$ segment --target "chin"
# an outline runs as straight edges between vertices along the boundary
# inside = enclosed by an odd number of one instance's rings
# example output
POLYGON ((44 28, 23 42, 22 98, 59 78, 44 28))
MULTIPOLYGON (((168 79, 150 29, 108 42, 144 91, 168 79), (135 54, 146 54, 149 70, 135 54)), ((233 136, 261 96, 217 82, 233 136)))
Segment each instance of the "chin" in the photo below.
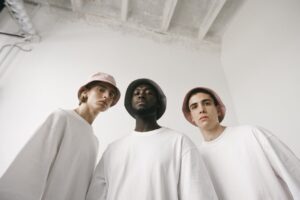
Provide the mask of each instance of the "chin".
POLYGON ((156 111, 152 109, 146 108, 142 108, 144 109, 137 109, 135 110, 135 114, 139 116, 146 116, 151 115, 155 113, 156 113, 156 111))
POLYGON ((109 108, 107 107, 99 107, 95 109, 95 110, 99 112, 103 112, 107 110, 109 108))
POLYGON ((207 129, 211 126, 210 125, 209 123, 204 123, 202 122, 201 124, 201 121, 198 125, 198 127, 200 127, 202 129, 207 129))

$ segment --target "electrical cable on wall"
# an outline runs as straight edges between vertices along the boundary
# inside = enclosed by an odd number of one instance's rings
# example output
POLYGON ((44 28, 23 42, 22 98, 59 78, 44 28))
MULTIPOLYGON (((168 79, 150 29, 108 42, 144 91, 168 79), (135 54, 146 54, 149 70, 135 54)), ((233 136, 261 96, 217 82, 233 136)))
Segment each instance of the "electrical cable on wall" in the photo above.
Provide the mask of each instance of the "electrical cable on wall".
POLYGON ((9 65, 3 65, 4 63, 15 48, 17 48, 17 49, 25 52, 29 52, 32 51, 32 48, 25 48, 21 46, 31 43, 28 40, 27 42, 25 37, 24 41, 20 42, 17 42, 10 44, 3 45, 0 50, 0 57, 1 55, 0 62, 0 79, 6 71, 9 65), (10 47, 7 51, 3 56, 1 56, 3 51, 7 48, 10 47))
POLYGON ((37 33, 32 24, 28 14, 27 13, 24 7, 23 0, 6 0, 5 3, 9 13, 12 17, 17 23, 19 25, 20 29, 19 33, 14 33, 0 32, 1 35, 4 35, 21 39, 21 41, 17 41, 6 44, 0 47, 0 79, 7 70, 9 66, 10 65, 4 63, 7 61, 12 59, 10 55, 13 53, 13 50, 19 51, 28 52, 32 51, 32 48, 24 48, 24 46, 29 44, 33 42, 38 42, 40 41, 40 37, 37 33))

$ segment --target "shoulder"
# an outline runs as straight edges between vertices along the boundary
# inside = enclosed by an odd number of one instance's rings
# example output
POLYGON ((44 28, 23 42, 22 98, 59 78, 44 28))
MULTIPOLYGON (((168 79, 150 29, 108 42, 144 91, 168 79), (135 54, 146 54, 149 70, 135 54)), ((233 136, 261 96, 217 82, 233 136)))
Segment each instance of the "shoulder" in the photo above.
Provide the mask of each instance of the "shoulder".
POLYGON ((235 133, 237 133, 241 135, 249 135, 257 137, 264 136, 269 137, 274 135, 268 130, 260 126, 254 125, 238 125, 240 126, 236 126, 228 127, 228 131, 235 133))
POLYGON ((173 140, 178 142, 179 143, 184 147, 190 146, 193 147, 195 146, 191 139, 185 134, 176 130, 170 129, 172 128, 163 127, 164 129, 163 131, 164 135, 168 135, 169 138, 173 140))
POLYGON ((170 128, 166 127, 162 127, 161 133, 166 134, 168 134, 174 137, 182 137, 183 135, 183 133, 181 133, 178 131, 176 131, 170 128))
POLYGON ((52 111, 48 116, 45 121, 47 123, 62 123, 66 122, 67 118, 71 115, 68 112, 68 110, 59 109, 55 109, 57 110, 52 111))
POLYGON ((184 155, 189 152, 194 151, 198 152, 198 148, 196 146, 189 137, 185 134, 178 131, 173 130, 169 128, 164 128, 166 129, 165 131, 167 132, 175 138, 177 142, 175 143, 179 145, 181 149, 182 155, 184 155))
POLYGON ((190 143, 188 144, 193 144, 191 140, 187 135, 183 133, 172 129, 167 127, 163 127, 164 130, 163 131, 164 134, 168 134, 172 137, 176 138, 182 141, 183 142, 190 143))
POLYGON ((128 143, 127 141, 128 141, 130 137, 131 136, 128 135, 124 136, 120 138, 115 140, 109 144, 108 145, 105 151, 106 154, 112 150, 116 150, 119 149, 128 143))
POLYGON ((251 131, 256 129, 258 127, 251 125, 239 125, 235 126, 229 126, 228 129, 232 131, 251 131))
POLYGON ((166 134, 164 135, 169 135, 171 137, 178 138, 182 139, 180 138, 184 138, 186 137, 185 134, 184 134, 180 132, 167 127, 162 127, 162 129, 161 133, 166 134))
POLYGON ((49 117, 65 117, 69 115, 68 110, 64 110, 64 109, 59 108, 55 110, 50 113, 49 117))

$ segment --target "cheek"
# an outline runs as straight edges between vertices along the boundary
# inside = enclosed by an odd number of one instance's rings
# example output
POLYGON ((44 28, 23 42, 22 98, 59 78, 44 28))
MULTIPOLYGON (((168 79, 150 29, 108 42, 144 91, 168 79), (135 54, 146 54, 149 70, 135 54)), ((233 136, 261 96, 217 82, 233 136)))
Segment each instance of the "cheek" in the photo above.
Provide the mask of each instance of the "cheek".
POLYGON ((111 106, 113 102, 114 99, 110 99, 109 102, 109 106, 111 106))
POLYGON ((197 113, 192 111, 190 113, 192 121, 195 122, 197 118, 197 113))
POLYGON ((219 111, 215 109, 212 109, 210 112, 212 116, 213 116, 217 119, 219 115, 219 111))
POLYGON ((132 97, 131 102, 131 106, 133 106, 134 105, 136 101, 136 97, 132 97))
POLYGON ((94 100, 98 99, 99 95, 97 93, 93 92, 89 94, 89 98, 94 100))

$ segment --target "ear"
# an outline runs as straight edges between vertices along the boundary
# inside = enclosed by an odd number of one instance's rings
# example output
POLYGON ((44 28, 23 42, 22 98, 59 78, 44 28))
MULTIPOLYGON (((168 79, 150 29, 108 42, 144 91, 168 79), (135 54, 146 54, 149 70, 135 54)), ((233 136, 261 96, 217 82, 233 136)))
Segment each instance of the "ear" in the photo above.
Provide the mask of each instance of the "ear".
POLYGON ((83 96, 87 96, 88 92, 88 89, 86 88, 82 91, 81 95, 83 96))
POLYGON ((85 89, 81 92, 80 97, 80 102, 86 102, 88 98, 88 89, 87 88, 83 88, 85 89))
POLYGON ((190 111, 188 114, 188 118, 193 122, 195 123, 195 121, 190 111))

